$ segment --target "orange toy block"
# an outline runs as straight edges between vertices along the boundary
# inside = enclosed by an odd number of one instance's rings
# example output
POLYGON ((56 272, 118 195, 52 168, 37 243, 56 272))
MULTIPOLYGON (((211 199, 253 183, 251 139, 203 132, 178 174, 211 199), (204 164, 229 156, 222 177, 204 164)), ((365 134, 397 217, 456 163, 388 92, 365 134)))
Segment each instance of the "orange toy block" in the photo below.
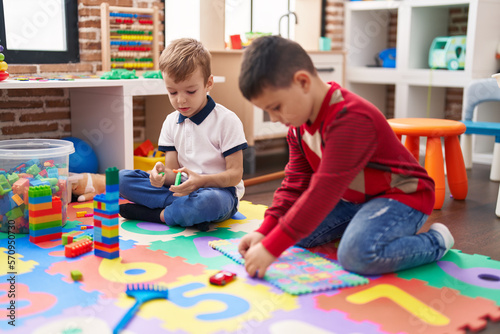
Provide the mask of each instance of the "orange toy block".
POLYGON ((17 194, 15 194, 12 196, 12 200, 19 206, 23 204, 24 204, 24 200, 17 194))

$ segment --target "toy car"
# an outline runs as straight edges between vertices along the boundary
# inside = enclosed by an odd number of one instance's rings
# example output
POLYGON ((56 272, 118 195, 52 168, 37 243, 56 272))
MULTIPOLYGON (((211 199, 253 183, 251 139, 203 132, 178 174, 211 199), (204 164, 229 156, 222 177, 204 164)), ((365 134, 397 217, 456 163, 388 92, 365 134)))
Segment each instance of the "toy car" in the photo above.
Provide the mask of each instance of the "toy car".
POLYGON ((209 282, 214 285, 219 285, 223 286, 230 282, 234 280, 236 276, 236 274, 228 271, 223 270, 213 275, 209 278, 209 282))

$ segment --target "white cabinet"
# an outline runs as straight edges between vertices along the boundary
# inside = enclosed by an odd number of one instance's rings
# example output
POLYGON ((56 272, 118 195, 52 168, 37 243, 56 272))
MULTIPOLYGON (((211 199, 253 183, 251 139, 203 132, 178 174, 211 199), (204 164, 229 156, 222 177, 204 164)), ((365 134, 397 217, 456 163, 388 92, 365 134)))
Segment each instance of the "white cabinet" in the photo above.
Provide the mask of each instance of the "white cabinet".
POLYGON ((345 9, 346 87, 369 100, 385 113, 387 100, 387 85, 395 86, 394 109, 394 117, 425 117, 444 118, 446 98, 446 88, 451 87, 463 88, 471 79, 488 77, 497 72, 500 64, 495 58, 496 49, 500 41, 500 0, 403 0, 401 1, 345 2, 345 9), (465 66, 463 70, 430 69, 428 65, 429 50, 434 37, 449 35, 450 15, 456 8, 467 12, 467 36, 465 66), (390 17, 397 15, 396 68, 368 67, 374 63, 374 56, 389 46, 388 37, 391 33, 390 17))
MULTIPOLYGON (((320 51, 316 52, 308 52, 320 77, 324 82, 334 81, 342 85, 344 82, 344 66, 345 64, 343 52, 323 52, 320 51)), ((259 140, 283 137, 285 137, 288 131, 288 127, 278 122, 275 123, 270 121, 268 114, 261 109, 254 107, 254 136, 255 140, 259 140)))

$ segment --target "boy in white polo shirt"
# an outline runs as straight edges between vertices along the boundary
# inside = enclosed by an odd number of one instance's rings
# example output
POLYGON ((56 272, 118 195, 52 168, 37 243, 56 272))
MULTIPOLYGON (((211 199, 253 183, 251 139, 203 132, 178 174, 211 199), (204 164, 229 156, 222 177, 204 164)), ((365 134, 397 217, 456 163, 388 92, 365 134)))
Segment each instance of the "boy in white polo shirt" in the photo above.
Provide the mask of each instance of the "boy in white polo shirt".
POLYGON ((119 175, 120 185, 120 195, 134 203, 120 205, 120 216, 130 219, 164 223, 170 226, 195 226, 203 231, 208 230, 210 222, 220 222, 228 219, 237 212, 238 204, 245 190, 242 181, 243 169, 243 151, 247 146, 242 124, 236 114, 214 101, 207 93, 212 89, 214 83, 211 71, 211 57, 209 51, 199 42, 193 39, 183 38, 171 42, 163 52, 160 58, 159 64, 166 86, 171 104, 176 110, 168 115, 163 124, 159 139, 159 150, 165 152, 165 164, 158 162, 150 173, 139 170, 121 170, 119 175), (183 171, 183 182, 179 185, 175 185, 176 174, 173 170, 183 171))

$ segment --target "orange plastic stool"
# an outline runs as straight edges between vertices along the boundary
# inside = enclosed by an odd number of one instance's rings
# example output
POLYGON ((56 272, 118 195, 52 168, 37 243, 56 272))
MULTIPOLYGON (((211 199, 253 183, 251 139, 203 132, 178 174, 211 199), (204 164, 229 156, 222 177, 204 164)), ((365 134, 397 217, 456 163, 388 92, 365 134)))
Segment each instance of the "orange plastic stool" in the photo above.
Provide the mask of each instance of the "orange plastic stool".
POLYGON ((454 199, 463 200, 466 198, 468 190, 468 181, 463 157, 458 136, 465 132, 466 127, 462 122, 450 120, 427 118, 399 118, 387 120, 391 127, 400 140, 404 134, 406 137, 405 146, 418 161, 419 159, 419 145, 421 136, 427 137, 427 141, 425 159, 425 167, 430 177, 432 177, 435 183, 435 200, 434 209, 440 209, 444 203, 445 193, 445 179, 443 154, 441 146, 441 137, 444 137, 447 175, 449 188, 454 199))

